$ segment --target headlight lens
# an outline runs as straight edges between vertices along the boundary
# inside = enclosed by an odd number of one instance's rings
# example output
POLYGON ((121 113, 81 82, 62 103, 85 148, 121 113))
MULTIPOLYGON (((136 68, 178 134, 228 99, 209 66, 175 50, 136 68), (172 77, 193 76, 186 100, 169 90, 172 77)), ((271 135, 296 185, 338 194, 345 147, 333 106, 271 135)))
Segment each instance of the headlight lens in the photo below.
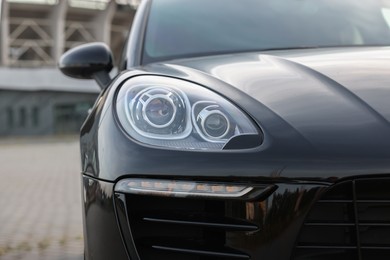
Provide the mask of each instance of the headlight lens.
POLYGON ((136 130, 142 134, 146 135, 150 134, 155 135, 161 135, 160 138, 167 137, 172 134, 178 134, 182 132, 185 127, 182 127, 186 120, 186 112, 187 106, 181 95, 175 90, 163 87, 149 87, 136 94, 130 101, 128 105, 127 111, 130 122, 136 130))
POLYGON ((116 102, 116 109, 120 123, 133 138, 144 143, 156 146, 181 149, 204 150, 222 150, 229 141, 234 138, 251 135, 262 139, 257 129, 248 117, 230 102, 210 90, 189 82, 172 78, 155 76, 137 76, 124 83, 118 94, 116 102))

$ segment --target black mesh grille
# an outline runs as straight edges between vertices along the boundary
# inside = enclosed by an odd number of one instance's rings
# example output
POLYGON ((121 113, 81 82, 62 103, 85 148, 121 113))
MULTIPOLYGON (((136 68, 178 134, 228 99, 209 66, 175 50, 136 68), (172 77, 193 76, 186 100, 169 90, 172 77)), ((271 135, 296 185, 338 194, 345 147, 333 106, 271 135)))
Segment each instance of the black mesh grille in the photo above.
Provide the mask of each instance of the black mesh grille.
POLYGON ((377 179, 360 179, 344 182, 336 185, 329 190, 312 208, 303 226, 297 242, 293 259, 297 260, 310 259, 329 259, 334 260, 341 259, 345 260, 350 259, 368 260, 373 259, 390 259, 390 178, 379 178, 377 179))

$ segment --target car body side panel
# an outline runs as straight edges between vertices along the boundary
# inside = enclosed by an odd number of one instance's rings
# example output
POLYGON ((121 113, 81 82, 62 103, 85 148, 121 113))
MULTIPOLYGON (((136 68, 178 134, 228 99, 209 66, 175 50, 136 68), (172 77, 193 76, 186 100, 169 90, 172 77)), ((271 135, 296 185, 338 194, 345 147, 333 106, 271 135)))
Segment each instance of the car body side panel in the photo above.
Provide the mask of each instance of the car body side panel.
POLYGON ((114 210, 113 189, 114 184, 109 182, 104 182, 88 177, 84 175, 82 180, 83 190, 83 209, 85 256, 87 260, 127 259, 127 254, 123 245, 116 217, 114 210))

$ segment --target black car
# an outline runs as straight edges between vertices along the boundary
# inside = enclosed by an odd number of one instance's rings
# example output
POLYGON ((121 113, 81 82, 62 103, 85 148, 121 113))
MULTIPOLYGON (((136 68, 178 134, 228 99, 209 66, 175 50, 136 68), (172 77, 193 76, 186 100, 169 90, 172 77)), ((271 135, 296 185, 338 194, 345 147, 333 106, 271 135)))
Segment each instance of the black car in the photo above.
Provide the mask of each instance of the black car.
POLYGON ((85 259, 186 259, 257 259, 261 260, 308 259, 355 259, 359 260, 390 259, 390 2, 382 0, 144 0, 138 10, 119 67, 119 74, 112 80, 108 73, 113 67, 112 55, 106 44, 94 43, 77 47, 64 55, 59 64, 60 69, 69 76, 84 79, 95 78, 102 88, 102 92, 81 130, 81 147, 85 252, 85 259))

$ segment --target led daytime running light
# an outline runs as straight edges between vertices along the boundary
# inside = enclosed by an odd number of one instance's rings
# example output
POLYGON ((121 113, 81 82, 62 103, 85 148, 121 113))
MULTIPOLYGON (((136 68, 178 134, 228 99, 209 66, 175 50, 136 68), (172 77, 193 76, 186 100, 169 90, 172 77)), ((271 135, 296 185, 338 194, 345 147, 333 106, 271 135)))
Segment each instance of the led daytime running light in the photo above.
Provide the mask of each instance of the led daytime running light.
POLYGON ((149 179, 125 179, 118 182, 115 187, 115 191, 139 195, 154 195, 159 196, 182 197, 221 197, 238 198, 248 194, 254 188, 243 185, 239 185, 219 183, 200 182, 188 181, 165 180, 149 179))

